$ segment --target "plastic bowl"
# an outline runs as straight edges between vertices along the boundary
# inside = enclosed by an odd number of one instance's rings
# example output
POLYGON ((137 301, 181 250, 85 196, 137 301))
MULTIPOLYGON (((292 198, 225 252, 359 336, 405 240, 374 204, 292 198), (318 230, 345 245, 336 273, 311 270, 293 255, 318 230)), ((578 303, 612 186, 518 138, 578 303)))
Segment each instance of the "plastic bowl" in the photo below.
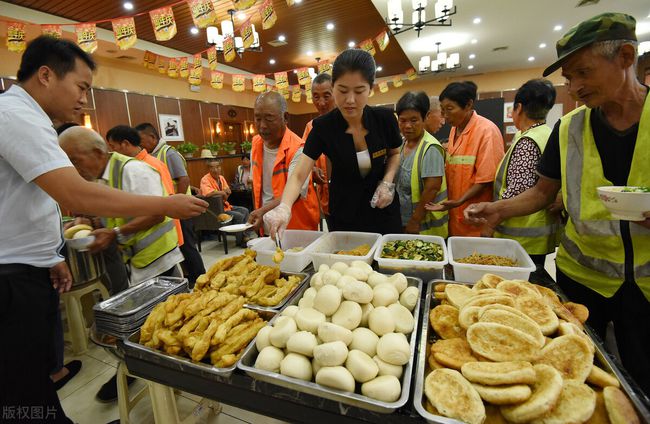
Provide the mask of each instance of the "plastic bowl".
POLYGON ((66 239, 66 242, 69 247, 78 251, 86 251, 89 245, 91 245, 95 240, 95 236, 91 235, 86 237, 75 239, 66 239))
POLYGON ((600 199, 609 211, 614 219, 633 221, 642 221, 646 219, 643 214, 650 211, 650 192, 623 192, 622 189, 633 189, 637 187, 629 186, 604 186, 596 188, 600 199))

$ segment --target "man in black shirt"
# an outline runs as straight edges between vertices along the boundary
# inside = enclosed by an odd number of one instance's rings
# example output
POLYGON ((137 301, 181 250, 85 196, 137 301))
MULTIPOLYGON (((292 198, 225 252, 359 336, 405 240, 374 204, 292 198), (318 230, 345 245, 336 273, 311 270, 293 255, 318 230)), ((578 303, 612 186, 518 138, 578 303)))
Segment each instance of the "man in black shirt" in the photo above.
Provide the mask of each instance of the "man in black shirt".
POLYGON ((647 220, 634 222, 614 219, 598 198, 597 187, 616 185, 650 186, 650 174, 646 171, 650 160, 650 104, 647 87, 638 82, 635 75, 636 49, 635 20, 632 16, 616 13, 606 13, 586 21, 571 29, 557 44, 558 60, 543 72, 545 76, 561 67, 571 95, 585 105, 564 116, 552 132, 538 168, 540 178, 536 186, 513 198, 492 203, 482 203, 467 209, 466 218, 474 223, 495 226, 508 217, 527 215, 551 204, 561 187, 569 219, 557 256, 557 282, 569 298, 585 304, 589 309, 589 323, 602 338, 609 322, 613 322, 618 347, 624 366, 646 393, 650 394, 650 365, 647 360, 650 355, 650 271, 650 211, 645 213, 647 220))

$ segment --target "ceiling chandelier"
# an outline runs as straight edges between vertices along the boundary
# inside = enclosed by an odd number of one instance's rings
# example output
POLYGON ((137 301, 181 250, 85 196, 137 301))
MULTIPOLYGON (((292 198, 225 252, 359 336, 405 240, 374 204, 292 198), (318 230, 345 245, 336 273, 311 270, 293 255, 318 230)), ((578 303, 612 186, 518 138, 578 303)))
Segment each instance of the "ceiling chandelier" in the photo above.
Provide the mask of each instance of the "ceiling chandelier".
POLYGON ((412 0, 412 23, 409 24, 404 22, 404 13, 402 9, 402 0, 388 0, 388 16, 384 19, 394 35, 396 35, 414 29, 419 37, 420 32, 424 27, 435 26, 452 26, 450 16, 456 14, 456 8, 453 4, 453 0, 436 0, 434 7, 434 16, 431 20, 426 20, 426 12, 427 0, 412 0))
POLYGON ((229 9, 230 20, 225 20, 221 22, 221 34, 219 34, 218 26, 208 26, 206 30, 208 44, 216 47, 217 51, 223 52, 223 41, 226 36, 233 37, 237 54, 241 56, 245 52, 261 52, 262 50, 260 43, 259 35, 256 31, 254 25, 251 25, 254 39, 252 45, 248 48, 244 48, 243 39, 239 36, 235 37, 234 28, 234 16, 236 12, 234 9, 229 9))
POLYGON ((431 56, 421 56, 419 63, 419 74, 438 73, 448 71, 453 71, 461 67, 460 62, 460 57, 459 53, 454 53, 448 54, 445 52, 440 52, 440 46, 441 42, 436 42, 436 55, 434 60, 431 60, 431 56))

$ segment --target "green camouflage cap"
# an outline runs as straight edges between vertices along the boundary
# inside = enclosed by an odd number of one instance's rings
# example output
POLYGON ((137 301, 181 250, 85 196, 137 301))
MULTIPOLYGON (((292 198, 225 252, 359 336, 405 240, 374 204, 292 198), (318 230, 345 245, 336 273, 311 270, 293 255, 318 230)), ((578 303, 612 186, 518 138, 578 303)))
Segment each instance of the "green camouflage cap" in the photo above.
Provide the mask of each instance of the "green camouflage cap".
POLYGON ((556 44, 558 60, 544 70, 543 75, 545 77, 561 67, 563 61, 569 56, 580 49, 594 42, 609 40, 636 40, 635 28, 636 24, 634 17, 621 13, 603 13, 580 23, 569 30, 556 44))

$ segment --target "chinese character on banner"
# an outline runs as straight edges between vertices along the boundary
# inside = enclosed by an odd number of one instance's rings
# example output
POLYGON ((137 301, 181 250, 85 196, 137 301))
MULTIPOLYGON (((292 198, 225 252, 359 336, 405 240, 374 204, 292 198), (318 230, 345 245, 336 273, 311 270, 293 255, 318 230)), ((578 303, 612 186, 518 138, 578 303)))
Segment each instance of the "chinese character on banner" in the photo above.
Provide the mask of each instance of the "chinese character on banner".
POLYGON ((240 35, 242 39, 244 48, 249 48, 254 42, 254 36, 251 21, 249 18, 240 28, 240 35))
POLYGON ((167 41, 171 39, 176 35, 177 31, 175 20, 172 7, 168 6, 153 10, 149 13, 150 17, 156 40, 159 41, 167 41))
POLYGON ((312 92, 310 88, 309 90, 305 90, 306 100, 307 103, 309 104, 313 104, 312 92))
POLYGON ((146 69, 147 68, 151 59, 154 54, 151 52, 147 50, 146 50, 144 54, 143 61, 143 65, 146 69))
POLYGON ((277 15, 275 12, 273 5, 272 0, 266 0, 259 9, 262 20, 262 29, 266 30, 271 28, 277 20, 277 15))
POLYGON ((373 57, 376 53, 376 49, 375 51, 374 45, 371 39, 366 39, 359 44, 359 48, 364 50, 371 54, 373 57))
POLYGON ((322 61, 318 63, 318 73, 320 74, 325 73, 332 74, 332 64, 328 61, 322 61))
POLYGON ((237 92, 241 92, 245 91, 245 76, 243 75, 236 74, 232 76, 232 87, 233 91, 237 92))
POLYGON ((379 82, 378 86, 381 93, 385 93, 389 91, 388 82, 386 81, 381 81, 383 82, 379 82))
POLYGON ((168 63, 167 74, 169 77, 173 78, 177 78, 178 76, 178 59, 174 58, 171 58, 168 63))
POLYGON ((164 74, 168 73, 165 65, 165 61, 161 58, 158 62, 158 69, 159 73, 164 74))
POLYGON ((260 74, 258 75, 254 75, 253 78, 253 91, 256 92, 264 92, 266 88, 265 74, 260 74))
POLYGON ((61 25, 53 25, 47 24, 45 25, 41 25, 42 36, 43 35, 49 36, 57 39, 61 39, 62 37, 62 30, 61 25))
POLYGON ((281 90, 279 91, 282 96, 286 99, 288 100, 290 97, 290 92, 288 88, 287 89, 281 90))
POLYGON ((200 53, 194 55, 192 68, 190 72, 189 79, 189 83, 192 85, 200 85, 201 83, 203 69, 202 64, 202 57, 200 53))
POLYGON ((417 79, 417 74, 414 68, 409 68, 405 73, 408 79, 412 81, 413 80, 417 79))
POLYGON ((194 23, 197 28, 206 28, 207 26, 216 22, 217 18, 212 1, 210 0, 186 0, 191 13, 192 17, 194 23))
POLYGON ((7 33, 6 44, 9 51, 20 53, 26 49, 26 41, 25 24, 21 22, 8 22, 7 25, 7 33))
POLYGON ((216 70, 218 62, 217 59, 217 51, 215 46, 213 46, 207 49, 207 58, 210 71, 211 70, 216 70))
MULTIPOLYGON (((149 60, 146 65, 147 68, 152 70, 156 69, 156 61, 158 60, 159 56, 153 53, 151 53, 149 60)), ((162 59, 163 58, 159 59, 162 60, 162 59)))
POLYGON ((301 98, 301 90, 300 85, 296 85, 291 87, 291 99, 292 101, 297 103, 300 102, 301 98))
POLYGON ((137 41, 137 38, 134 18, 130 17, 125 18, 112 20, 112 25, 116 43, 120 50, 126 50, 134 46, 137 41))
POLYGON ((181 59, 180 57, 179 68, 179 76, 182 78, 187 78, 189 75, 189 71, 188 58, 186 57, 182 57, 181 59))
POLYGON ((285 89, 289 87, 288 81, 288 77, 287 72, 279 72, 274 74, 275 82, 275 86, 280 90, 285 89))
POLYGON ((253 6, 256 2, 256 0, 233 0, 233 4, 235 9, 239 11, 248 9, 253 6))
POLYGON ((223 88, 223 84, 224 74, 220 72, 212 71, 211 74, 211 79, 210 83, 212 88, 218 89, 222 89, 223 88))
POLYGON ((304 67, 297 69, 297 73, 299 85, 305 86, 309 81, 310 83, 311 79, 307 67, 304 67))
POLYGON ((232 62, 235 58, 236 55, 235 46, 234 40, 232 36, 226 36, 223 40, 223 52, 224 58, 226 62, 232 62))
POLYGON ((376 42, 379 47, 380 51, 384 51, 388 45, 390 40, 389 39, 388 31, 384 30, 379 35, 374 38, 376 42))
POLYGON ((398 75, 394 76, 392 81, 395 88, 400 87, 403 85, 402 75, 398 75))
POLYGON ((77 36, 77 40, 79 47, 87 53, 91 54, 95 52, 98 46, 96 36, 96 24, 92 23, 84 23, 75 25, 75 29, 77 36))

